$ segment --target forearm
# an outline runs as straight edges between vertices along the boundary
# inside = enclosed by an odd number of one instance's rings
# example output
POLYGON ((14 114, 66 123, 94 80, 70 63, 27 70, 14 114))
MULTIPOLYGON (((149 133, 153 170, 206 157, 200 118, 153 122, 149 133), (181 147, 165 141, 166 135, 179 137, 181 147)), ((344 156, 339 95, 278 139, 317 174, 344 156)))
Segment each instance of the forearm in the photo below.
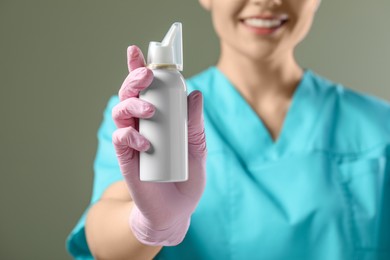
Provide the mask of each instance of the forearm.
POLYGON ((138 260, 152 259, 161 250, 162 246, 148 246, 140 243, 134 236, 130 228, 129 229, 128 219, 133 205, 134 205, 132 201, 126 201, 110 199, 103 199, 95 204, 88 212, 86 223, 86 234, 89 247, 92 253, 97 260, 102 259, 131 259, 138 260))

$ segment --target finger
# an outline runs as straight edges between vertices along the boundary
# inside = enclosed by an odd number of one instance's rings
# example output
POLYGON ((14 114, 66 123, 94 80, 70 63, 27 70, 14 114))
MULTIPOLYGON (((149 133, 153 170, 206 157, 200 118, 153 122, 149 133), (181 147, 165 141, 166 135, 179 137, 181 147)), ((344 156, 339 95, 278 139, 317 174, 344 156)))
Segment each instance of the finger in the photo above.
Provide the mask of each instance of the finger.
POLYGON ((206 152, 206 145, 204 128, 203 109, 203 97, 201 91, 193 91, 188 98, 188 137, 189 149, 192 154, 199 156, 204 156, 206 152))
POLYGON ((114 121, 118 128, 129 127, 127 126, 132 126, 132 122, 130 120, 135 117, 136 118, 149 118, 153 116, 155 111, 155 107, 151 104, 145 101, 132 97, 134 98, 129 98, 121 102, 115 106, 112 110, 112 117, 114 121))
POLYGON ((197 199, 201 196, 206 183, 205 164, 207 151, 205 138, 203 114, 203 97, 200 91, 193 91, 188 97, 188 127, 189 161, 189 174, 187 182, 176 182, 175 185, 182 193, 194 198, 197 199))
POLYGON ((129 163, 133 159, 134 155, 134 150, 145 152, 150 148, 150 142, 143 136, 132 127, 128 127, 126 128, 120 128, 114 131, 112 138, 112 142, 113 142, 120 165, 124 165, 129 163))
POLYGON ((129 72, 130 72, 140 67, 144 67, 145 66, 145 62, 144 57, 141 50, 137 46, 133 45, 127 48, 127 63, 129 72))
POLYGON ((121 101, 131 97, 135 97, 138 96, 139 92, 146 88, 152 83, 154 76, 152 71, 151 70, 144 67, 140 67, 130 72, 129 74, 124 81, 119 91, 119 97, 121 101))

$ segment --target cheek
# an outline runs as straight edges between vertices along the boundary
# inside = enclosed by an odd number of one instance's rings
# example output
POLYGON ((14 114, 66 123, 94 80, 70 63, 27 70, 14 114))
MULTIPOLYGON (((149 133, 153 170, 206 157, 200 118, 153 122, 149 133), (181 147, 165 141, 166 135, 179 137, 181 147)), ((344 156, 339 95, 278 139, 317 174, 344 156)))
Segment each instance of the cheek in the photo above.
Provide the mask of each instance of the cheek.
POLYGON ((240 0, 212 0, 211 12, 214 29, 221 40, 227 40, 235 37, 235 31, 237 28, 238 18, 239 14, 245 6, 246 1, 240 0))
POLYGON ((217 7, 219 11, 215 11, 212 13, 212 17, 214 29, 216 33, 220 39, 224 39, 228 38, 234 28, 233 18, 232 18, 231 14, 227 13, 226 10, 223 10, 223 7, 217 7))
POLYGON ((310 16, 312 17, 305 17, 305 19, 300 19, 296 25, 296 26, 294 29, 294 34, 293 40, 295 45, 299 44, 306 36, 310 30, 311 27, 313 22, 314 16, 310 16))
POLYGON ((294 17, 294 19, 289 27, 290 34, 289 37, 290 39, 289 43, 295 46, 301 42, 309 32, 313 22, 317 6, 318 1, 314 0, 307 3, 306 6, 302 7, 301 11, 294 17))

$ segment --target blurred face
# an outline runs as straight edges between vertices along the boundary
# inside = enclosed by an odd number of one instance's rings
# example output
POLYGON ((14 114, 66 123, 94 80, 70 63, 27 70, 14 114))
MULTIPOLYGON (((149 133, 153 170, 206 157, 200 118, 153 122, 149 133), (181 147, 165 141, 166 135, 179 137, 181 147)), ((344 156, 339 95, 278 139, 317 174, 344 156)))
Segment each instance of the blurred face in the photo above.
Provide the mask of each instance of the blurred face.
POLYGON ((213 24, 216 32, 220 40, 223 52, 233 52, 241 54, 255 60, 261 60, 278 55, 282 55, 292 53, 297 44, 305 37, 311 26, 318 4, 319 0, 200 0, 202 6, 211 12, 213 24))

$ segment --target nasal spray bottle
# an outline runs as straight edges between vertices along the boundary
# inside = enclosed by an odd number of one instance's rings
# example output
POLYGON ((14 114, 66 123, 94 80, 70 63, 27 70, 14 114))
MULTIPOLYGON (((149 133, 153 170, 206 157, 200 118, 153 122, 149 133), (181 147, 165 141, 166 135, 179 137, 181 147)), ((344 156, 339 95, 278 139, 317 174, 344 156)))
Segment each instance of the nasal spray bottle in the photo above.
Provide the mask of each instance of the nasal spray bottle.
POLYGON ((147 101, 155 106, 155 113, 152 118, 139 120, 139 132, 147 138, 152 145, 148 151, 140 153, 140 181, 165 182, 179 182, 188 180, 188 140, 187 117, 187 90, 184 78, 179 71, 183 70, 182 45, 182 27, 181 23, 174 23, 165 36, 162 42, 150 42, 147 59, 147 67, 153 71, 154 76, 154 80, 148 88, 140 93, 140 99, 147 101))

